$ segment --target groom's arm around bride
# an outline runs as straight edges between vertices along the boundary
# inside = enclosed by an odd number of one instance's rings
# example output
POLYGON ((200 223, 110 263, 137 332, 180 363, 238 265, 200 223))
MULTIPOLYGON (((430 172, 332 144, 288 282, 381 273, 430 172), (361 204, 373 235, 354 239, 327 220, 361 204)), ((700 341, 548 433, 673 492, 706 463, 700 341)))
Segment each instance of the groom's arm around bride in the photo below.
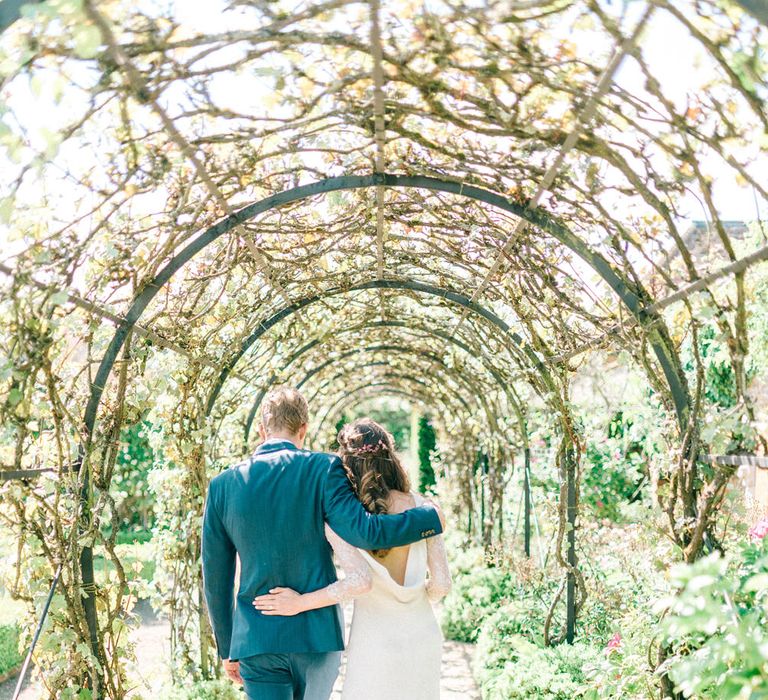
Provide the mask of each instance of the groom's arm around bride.
POLYGON ((420 508, 414 508, 397 515, 375 515, 366 510, 352 490, 349 480, 338 457, 334 457, 334 461, 328 471, 323 502, 326 522, 343 540, 356 547, 366 550, 386 549, 409 544, 442 533, 444 525, 442 514, 434 503, 430 502, 420 508))

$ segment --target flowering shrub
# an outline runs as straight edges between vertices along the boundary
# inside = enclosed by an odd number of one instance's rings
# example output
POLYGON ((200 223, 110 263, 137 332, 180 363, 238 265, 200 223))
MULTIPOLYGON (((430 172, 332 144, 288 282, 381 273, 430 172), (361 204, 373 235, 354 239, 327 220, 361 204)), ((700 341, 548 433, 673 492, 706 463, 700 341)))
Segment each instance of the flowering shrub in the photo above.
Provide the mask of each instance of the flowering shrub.
POLYGON ((638 498, 647 471, 648 447, 645 443, 643 426, 635 423, 620 412, 612 420, 606 429, 593 427, 591 437, 587 444, 583 468, 581 500, 583 504, 593 511, 596 516, 616 521, 622 521, 622 507, 638 498))
POLYGON ((510 574, 501 569, 488 569, 484 568, 479 571, 462 575, 456 576, 452 590, 444 603, 442 622, 443 632, 447 638, 465 642, 475 642, 481 626, 485 619, 512 597, 514 582, 510 574))
POLYGON ((690 566, 678 566, 671 572, 679 591, 677 595, 663 602, 669 613, 663 624, 666 640, 676 654, 666 662, 665 669, 680 691, 687 697, 716 700, 768 698, 768 539, 764 519, 749 531, 750 540, 724 558, 716 553, 690 566))
POLYGON ((648 653, 656 633, 655 620, 648 609, 634 609, 618 620, 623 630, 614 634, 607 643, 584 635, 572 646, 565 644, 555 647, 542 647, 525 628, 525 608, 532 601, 526 600, 507 605, 485 619, 479 634, 475 664, 475 674, 485 700, 512 700, 527 698, 538 700, 560 700, 566 698, 581 698, 585 700, 656 700, 659 696, 659 680, 650 664, 648 653))
POLYGON ((649 655, 649 650, 653 649, 656 631, 656 619, 647 608, 633 608, 615 622, 620 625, 621 631, 616 633, 604 647, 596 660, 586 665, 585 670, 586 680, 582 697, 586 700, 656 700, 659 696, 659 678, 655 675, 649 655))
POLYGON ((587 679, 585 669, 592 663, 596 663, 602 651, 581 641, 571 646, 565 644, 555 647, 542 647, 513 632, 519 624, 517 615, 501 610, 486 620, 478 639, 476 673, 482 696, 486 700, 568 700, 583 696, 587 679))
POLYGON ((453 546, 449 540, 452 562, 453 588, 443 603, 442 626, 444 635, 449 639, 465 642, 475 642, 485 621, 496 612, 504 609, 508 617, 512 616, 516 619, 514 633, 526 634, 532 641, 540 641, 547 607, 546 602, 553 593, 557 584, 543 571, 531 569, 528 562, 509 559, 502 552, 498 552, 494 566, 489 565, 480 549, 472 548, 462 552, 458 544, 453 546))
POLYGON ((617 632, 611 639, 607 644, 606 649, 609 653, 615 651, 620 651, 622 648, 622 639, 621 634, 617 632))
POLYGON ((768 533, 768 518, 763 518, 750 528, 748 532, 749 538, 753 541, 762 540, 768 533))

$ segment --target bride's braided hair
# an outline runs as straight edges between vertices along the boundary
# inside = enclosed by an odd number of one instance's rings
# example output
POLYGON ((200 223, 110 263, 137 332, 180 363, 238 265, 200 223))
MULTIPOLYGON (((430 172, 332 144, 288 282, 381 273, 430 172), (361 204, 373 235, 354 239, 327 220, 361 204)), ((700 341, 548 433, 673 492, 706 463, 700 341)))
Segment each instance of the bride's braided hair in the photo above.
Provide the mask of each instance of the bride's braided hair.
MULTIPOLYGON (((362 418, 344 426, 338 434, 339 455, 353 489, 366 510, 375 514, 385 514, 389 512, 388 500, 391 490, 409 493, 411 488, 409 476, 397 456, 392 435, 382 426, 369 418, 362 418)), ((375 550, 373 554, 379 557, 385 556, 389 550, 375 550)))

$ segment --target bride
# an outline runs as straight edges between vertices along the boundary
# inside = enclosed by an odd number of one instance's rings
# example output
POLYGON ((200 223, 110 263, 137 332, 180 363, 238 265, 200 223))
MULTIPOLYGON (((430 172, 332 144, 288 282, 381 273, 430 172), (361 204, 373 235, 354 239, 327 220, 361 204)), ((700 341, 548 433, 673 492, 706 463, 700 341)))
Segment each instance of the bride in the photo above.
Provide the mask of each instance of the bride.
MULTIPOLYGON (((254 606, 265 615, 295 615, 310 610, 355 600, 348 650, 346 674, 342 700, 438 700, 439 694, 442 635, 430 603, 448 594, 451 583, 442 535, 407 546, 369 552, 357 549, 342 540, 326 525, 326 536, 346 577, 318 591, 301 594, 287 588, 275 588, 254 600, 254 606)), ((399 513, 421 504, 423 499, 411 491, 410 480, 395 451, 393 437, 380 425, 367 417, 344 426, 338 436, 339 454, 356 495, 370 513, 399 513)))

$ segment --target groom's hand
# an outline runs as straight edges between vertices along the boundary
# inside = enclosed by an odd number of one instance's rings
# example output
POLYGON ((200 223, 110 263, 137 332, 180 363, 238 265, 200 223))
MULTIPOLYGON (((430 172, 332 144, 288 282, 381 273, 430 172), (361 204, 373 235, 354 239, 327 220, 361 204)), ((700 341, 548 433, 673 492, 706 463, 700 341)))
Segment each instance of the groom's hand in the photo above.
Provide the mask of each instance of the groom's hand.
POLYGON ((446 526, 446 522, 445 517, 442 510, 436 501, 429 499, 425 499, 424 504, 427 505, 431 505, 437 512, 441 525, 443 532, 445 532, 446 526))
POLYGON ((241 685, 243 684, 243 680, 240 674, 240 666, 239 661, 234 661, 226 659, 223 662, 223 666, 228 677, 233 681, 241 685))

